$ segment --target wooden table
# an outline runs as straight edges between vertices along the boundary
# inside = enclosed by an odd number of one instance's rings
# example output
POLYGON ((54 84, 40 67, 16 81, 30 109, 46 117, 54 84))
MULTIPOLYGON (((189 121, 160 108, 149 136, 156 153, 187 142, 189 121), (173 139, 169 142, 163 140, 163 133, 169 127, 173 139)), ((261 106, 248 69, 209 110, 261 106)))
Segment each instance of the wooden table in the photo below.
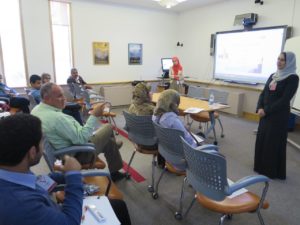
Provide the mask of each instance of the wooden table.
MULTIPOLYGON (((184 113, 185 110, 189 108, 200 108, 204 110, 199 113, 199 114, 203 112, 208 112, 209 114, 210 122, 211 122, 210 126, 205 133, 205 138, 212 130, 214 134, 214 144, 217 144, 217 139, 215 129, 215 121, 214 112, 219 110, 222 109, 229 108, 229 106, 227 105, 220 104, 216 103, 212 105, 209 105, 207 101, 202 100, 184 96, 180 96, 180 103, 178 109, 184 114, 189 115, 189 113, 184 113)), ((160 93, 153 93, 152 98, 152 102, 157 103, 158 99, 159 99, 160 93)))

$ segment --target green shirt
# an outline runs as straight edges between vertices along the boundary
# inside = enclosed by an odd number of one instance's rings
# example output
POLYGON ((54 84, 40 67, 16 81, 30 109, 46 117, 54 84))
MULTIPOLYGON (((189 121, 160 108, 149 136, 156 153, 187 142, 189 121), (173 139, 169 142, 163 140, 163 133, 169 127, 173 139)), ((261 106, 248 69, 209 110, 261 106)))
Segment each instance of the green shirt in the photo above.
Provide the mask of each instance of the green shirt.
POLYGON ((31 114, 41 119, 42 123, 42 128, 43 132, 47 137, 49 141, 53 146, 56 149, 67 147, 78 144, 83 144, 87 143, 90 138, 93 134, 94 129, 98 122, 97 117, 91 115, 84 126, 81 126, 73 117, 63 113, 61 109, 56 108, 44 103, 41 103, 32 110, 31 114))

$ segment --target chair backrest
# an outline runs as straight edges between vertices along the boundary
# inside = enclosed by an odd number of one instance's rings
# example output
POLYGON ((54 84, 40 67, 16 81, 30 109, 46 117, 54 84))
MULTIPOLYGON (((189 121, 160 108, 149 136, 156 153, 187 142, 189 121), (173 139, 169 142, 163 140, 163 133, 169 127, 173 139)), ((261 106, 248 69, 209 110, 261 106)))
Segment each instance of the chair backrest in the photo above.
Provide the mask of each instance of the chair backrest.
POLYGON ((143 116, 139 116, 123 111, 126 123, 125 128, 127 130, 129 139, 135 143, 138 144, 143 145, 147 145, 151 146, 156 144, 157 143, 157 139, 153 125, 152 120, 152 115, 143 116))
POLYGON ((187 96, 194 98, 202 99, 205 98, 205 89, 201 87, 190 85, 188 91, 187 96))
POLYGON ((87 89, 85 90, 89 96, 90 99, 92 99, 92 101, 97 102, 105 102, 105 97, 101 95, 95 91, 90 89, 87 89))
POLYGON ((151 84, 151 88, 150 93, 156 93, 157 92, 157 88, 159 83, 157 82, 152 82, 151 84))
POLYGON ((25 86, 24 91, 25 91, 27 95, 31 92, 31 89, 30 88, 26 88, 25 86))
POLYGON ((30 104, 29 106, 30 110, 31 111, 37 104, 36 100, 34 98, 31 93, 29 93, 27 94, 30 104))
POLYGON ((81 85, 80 85, 76 83, 72 83, 73 89, 73 93, 75 97, 76 98, 80 98, 85 96, 83 96, 84 94, 84 90, 81 85))
POLYGON ((214 101, 215 103, 228 104, 228 98, 229 92, 225 91, 218 90, 214 89, 209 89, 209 97, 212 93, 214 96, 214 101))
POLYGON ((182 131, 175 129, 162 127, 162 126, 154 122, 153 122, 158 140, 159 152, 165 159, 165 160, 173 165, 185 165, 184 155, 181 140, 180 138, 185 136, 184 135, 183 131, 182 131))
POLYGON ((214 150, 206 150, 202 151, 199 147, 196 149, 191 146, 182 138, 181 139, 183 146, 185 157, 187 164, 187 180, 193 187, 196 191, 216 201, 220 201, 224 200, 227 195, 225 191, 228 186, 226 170, 226 159, 220 154, 214 150))
POLYGON ((48 166, 51 172, 55 171, 54 170, 54 164, 56 160, 56 158, 54 154, 55 149, 54 148, 50 143, 46 137, 44 137, 43 140, 43 149, 44 147, 43 155, 48 166))

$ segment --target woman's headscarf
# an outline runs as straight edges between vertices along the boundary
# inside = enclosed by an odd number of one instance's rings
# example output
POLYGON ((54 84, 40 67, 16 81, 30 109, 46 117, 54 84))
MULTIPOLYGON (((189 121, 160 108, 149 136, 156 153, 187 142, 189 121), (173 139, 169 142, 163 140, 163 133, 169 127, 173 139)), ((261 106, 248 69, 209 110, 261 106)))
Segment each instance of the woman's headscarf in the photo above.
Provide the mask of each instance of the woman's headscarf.
POLYGON ((168 90, 163 91, 160 95, 156 106, 154 110, 154 115, 156 116, 160 116, 165 113, 168 112, 173 112, 177 114, 179 113, 178 108, 180 101, 180 96, 178 92, 172 89, 168 89, 168 90))
POLYGON ((174 75, 178 75, 179 71, 182 71, 182 66, 181 65, 178 57, 174 56, 172 59, 172 61, 177 61, 178 62, 176 66, 174 63, 172 68, 173 69, 174 75))
POLYGON ((133 91, 132 103, 136 105, 141 105, 141 104, 150 102, 149 92, 150 88, 149 86, 148 86, 144 83, 138 83, 135 87, 133 91))
POLYGON ((274 75, 272 76, 272 80, 273 79, 271 83, 274 83, 285 79, 291 75, 292 75, 296 74, 296 57, 294 53, 292 52, 283 52, 280 54, 283 54, 285 58, 285 61, 286 63, 284 68, 280 70, 278 69, 274 75))

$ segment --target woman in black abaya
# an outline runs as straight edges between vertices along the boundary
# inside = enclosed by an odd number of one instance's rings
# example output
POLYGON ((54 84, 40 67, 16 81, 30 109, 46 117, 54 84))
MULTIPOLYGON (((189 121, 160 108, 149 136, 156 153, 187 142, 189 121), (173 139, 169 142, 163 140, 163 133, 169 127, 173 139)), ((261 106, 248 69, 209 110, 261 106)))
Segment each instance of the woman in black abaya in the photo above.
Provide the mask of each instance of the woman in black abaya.
POLYGON ((286 146, 287 140, 288 122, 290 111, 290 102, 297 90, 299 79, 296 73, 296 58, 294 53, 290 52, 284 52, 279 55, 277 62, 277 71, 269 77, 262 92, 259 97, 257 108, 257 112, 260 117, 260 119, 255 147, 254 171, 267 176, 272 179, 277 178, 282 179, 286 179, 286 146))

